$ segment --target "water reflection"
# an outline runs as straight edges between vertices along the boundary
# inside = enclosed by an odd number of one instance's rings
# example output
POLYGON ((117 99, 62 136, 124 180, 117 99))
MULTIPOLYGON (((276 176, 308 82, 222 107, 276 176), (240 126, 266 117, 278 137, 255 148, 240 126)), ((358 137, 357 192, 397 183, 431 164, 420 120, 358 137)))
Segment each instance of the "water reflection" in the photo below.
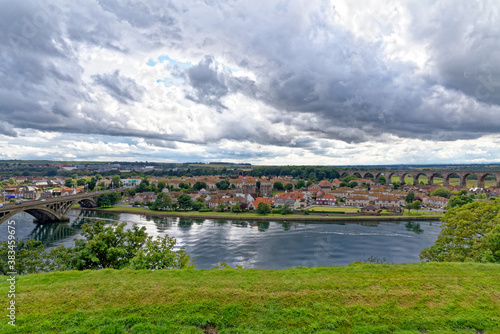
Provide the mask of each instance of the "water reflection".
MULTIPOLYGON (((241 227, 245 228, 249 226, 249 222, 245 221, 231 221, 231 224, 236 227, 241 227)), ((225 223, 222 222, 224 221, 218 221, 219 226, 223 226, 225 223)))
POLYGON ((270 223, 268 222, 258 222, 257 225, 259 231, 264 232, 269 229, 270 223))
MULTIPOLYGON (((100 212, 72 210, 70 214, 70 222, 49 224, 36 224, 28 214, 20 214, 15 216, 17 237, 24 240, 34 238, 42 241, 46 247, 53 247, 61 244, 71 248, 74 244, 74 238, 81 238, 81 226, 85 223, 93 223, 98 220, 104 220, 110 223, 118 221, 126 222, 128 228, 135 224, 146 227, 147 233, 153 236, 163 236, 167 234, 176 238, 180 246, 185 247, 192 257, 198 258, 194 265, 198 268, 211 268, 221 262, 225 262, 232 266, 238 264, 246 268, 284 268, 296 266, 320 266, 343 265, 371 257, 384 258, 391 263, 418 262, 420 251, 432 245, 436 240, 441 228, 440 222, 349 222, 311 223, 282 221, 272 222, 236 220, 171 218, 100 212)), ((0 227, 0 240, 6 240, 7 232, 7 225, 3 223, 0 227)))
POLYGON ((407 222, 405 225, 406 229, 415 233, 420 234, 424 232, 423 228, 422 230, 419 223, 411 222, 407 222))

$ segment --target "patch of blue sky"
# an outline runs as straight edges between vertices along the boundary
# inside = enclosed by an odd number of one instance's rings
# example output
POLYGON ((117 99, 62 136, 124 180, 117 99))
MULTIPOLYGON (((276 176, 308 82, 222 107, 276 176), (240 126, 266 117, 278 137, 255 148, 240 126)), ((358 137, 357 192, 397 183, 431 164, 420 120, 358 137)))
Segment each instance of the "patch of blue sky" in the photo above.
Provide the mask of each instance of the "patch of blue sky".
POLYGON ((156 79, 157 83, 162 83, 167 87, 169 87, 177 83, 183 83, 184 81, 183 79, 179 78, 175 78, 167 77, 169 78, 160 79, 156 79))
POLYGON ((154 59, 150 58, 147 62, 146 64, 149 66, 154 66, 158 64, 158 63, 162 63, 166 62, 171 66, 176 66, 180 68, 184 68, 185 69, 191 67, 193 64, 190 62, 183 62, 173 59, 166 55, 162 55, 158 57, 156 61, 154 59))

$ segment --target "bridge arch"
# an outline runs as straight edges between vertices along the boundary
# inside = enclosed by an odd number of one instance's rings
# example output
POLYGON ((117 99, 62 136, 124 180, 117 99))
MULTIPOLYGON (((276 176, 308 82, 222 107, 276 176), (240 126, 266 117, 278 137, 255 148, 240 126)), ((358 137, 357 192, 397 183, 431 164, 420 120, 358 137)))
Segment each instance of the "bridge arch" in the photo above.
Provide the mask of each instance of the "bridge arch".
POLYGON ((64 196, 64 197, 48 199, 47 201, 26 202, 19 206, 11 205, 0 208, 0 224, 17 214, 24 211, 31 215, 40 223, 52 222, 66 220, 65 216, 74 204, 79 203, 82 207, 87 208, 96 207, 99 194, 86 194, 84 195, 64 196))
POLYGON ((387 179, 387 184, 392 184, 392 177, 395 176, 399 176, 394 172, 388 172, 386 177, 387 179))
POLYGON ((439 172, 429 172, 428 175, 428 185, 432 185, 436 182, 434 182, 435 177, 439 177, 443 179, 443 183, 445 179, 443 173, 439 172))
POLYGON ((34 217, 37 221, 42 222, 48 222, 61 220, 62 217, 55 211, 45 207, 38 207, 36 208, 30 207, 26 208, 21 208, 12 210, 11 212, 5 215, 0 219, 0 223, 12 217, 21 212, 25 212, 29 214, 34 217))
POLYGON ((495 181, 496 186, 499 186, 500 184, 500 174, 492 173, 483 173, 478 175, 478 187, 483 188, 485 188, 485 182, 487 177, 490 176, 494 177, 496 182, 495 181))
POLYGON ((427 177, 428 181, 428 185, 429 183, 429 177, 428 177, 426 172, 417 172, 412 175, 413 179, 413 184, 415 185, 419 185, 419 179, 422 175, 423 176, 427 177))
POLYGON ((347 176, 348 176, 352 175, 348 173, 350 172, 344 171, 340 173, 339 174, 341 179, 347 176))
POLYGON ((363 172, 358 171, 354 171, 352 174, 352 176, 354 176, 360 179, 363 178, 363 176, 362 178, 363 172))
POLYGON ((412 173, 408 172, 403 172, 399 174, 400 182, 403 184, 407 183, 405 181, 406 176, 408 176, 412 177, 413 181, 414 184, 414 179, 412 173))
MULTIPOLYGON (((374 180, 376 184, 380 184, 381 183, 379 178, 382 176, 386 177, 384 173, 385 172, 376 172, 378 173, 374 173, 374 180)), ((391 181, 386 179, 386 184, 389 184, 390 182, 391 181)))
POLYGON ((477 173, 473 172, 462 173, 464 174, 458 176, 460 176, 460 186, 463 187, 467 187, 467 178, 469 178, 469 176, 475 176, 476 180, 479 181, 479 179, 477 175, 477 173))
POLYGON ((447 174, 442 176, 444 176, 443 181, 443 186, 447 186, 450 185, 450 179, 453 177, 459 178, 461 182, 461 176, 456 172, 450 172, 448 173, 444 173, 447 174))
POLYGON ((73 204, 80 204, 81 207, 88 208, 92 208, 97 206, 97 201, 93 198, 86 198, 80 200, 73 204))
POLYGON ((376 173, 368 172, 364 172, 362 176, 362 178, 367 179, 370 177, 373 178, 374 182, 376 182, 375 177, 374 179, 374 174, 376 173))

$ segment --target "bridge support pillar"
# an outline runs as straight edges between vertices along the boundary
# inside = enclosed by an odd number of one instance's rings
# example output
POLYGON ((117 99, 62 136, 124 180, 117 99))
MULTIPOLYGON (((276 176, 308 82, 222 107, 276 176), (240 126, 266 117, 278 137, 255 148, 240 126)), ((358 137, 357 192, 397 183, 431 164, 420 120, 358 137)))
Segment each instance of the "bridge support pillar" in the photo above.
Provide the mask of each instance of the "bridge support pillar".
POLYGON ((462 187, 466 187, 467 185, 467 177, 465 176, 461 176, 460 179, 460 186, 462 187))
POLYGON ((413 179, 413 185, 416 186, 419 184, 418 177, 419 174, 417 173, 413 174, 411 174, 411 175, 413 179))
POLYGON ((449 181, 450 175, 443 175, 443 186, 447 186, 449 185, 449 181))

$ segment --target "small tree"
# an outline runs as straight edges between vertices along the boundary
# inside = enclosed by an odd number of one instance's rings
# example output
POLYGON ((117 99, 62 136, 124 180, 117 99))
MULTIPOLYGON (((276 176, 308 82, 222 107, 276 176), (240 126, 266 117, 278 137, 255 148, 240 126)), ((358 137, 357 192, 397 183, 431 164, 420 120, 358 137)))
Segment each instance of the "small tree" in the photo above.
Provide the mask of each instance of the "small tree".
POLYGON ((198 191, 202 189, 206 189, 207 187, 206 183, 201 181, 197 181, 193 186, 193 190, 198 191))
POLYGON ((415 200, 412 204, 414 209, 417 211, 418 214, 418 210, 422 209, 421 208, 422 202, 419 200, 415 200))
POLYGON ((232 212, 236 213, 240 213, 242 211, 241 204, 239 203, 237 203, 233 205, 231 209, 232 212))
POLYGON ((110 207, 112 206, 111 201, 108 195, 109 194, 102 194, 98 197, 97 204, 100 207, 110 207))
POLYGON ((120 175, 114 175, 112 178, 113 185, 114 187, 118 187, 118 188, 122 186, 121 178, 120 175))
POLYGON ((205 207, 205 203, 200 199, 195 200, 197 201, 192 202, 192 209, 196 211, 198 211, 203 208, 205 207))
POLYGON ((457 206, 447 211, 442 219, 442 228, 437 240, 433 246, 422 251, 420 255, 421 259, 429 261, 460 261, 491 262, 500 263, 500 201, 487 202, 472 202, 461 207, 457 206))
POLYGON ((292 213, 292 210, 288 204, 285 204, 283 208, 282 207, 282 211, 281 214, 283 215, 287 215, 292 213))
POLYGON ((159 193, 156 198, 155 202, 154 203, 151 207, 153 210, 165 210, 171 207, 172 207, 172 201, 171 197, 164 193, 159 193))
POLYGON ((437 187, 431 194, 432 196, 436 196, 446 198, 451 198, 449 197, 453 194, 452 193, 449 189, 442 187, 437 187))
POLYGON ((229 189, 230 185, 229 181, 225 180, 222 180, 216 183, 216 185, 217 189, 221 190, 225 190, 229 189))
POLYGON ((166 183, 164 181, 160 181, 159 183, 158 181, 157 188, 159 192, 162 192, 165 187, 166 187, 166 183))
POLYGON ((296 184, 295 187, 295 189, 300 189, 304 187, 305 187, 305 181, 303 179, 299 179, 296 184))
POLYGON ((152 237, 148 237, 143 247, 138 250, 130 261, 127 269, 147 269, 151 270, 170 269, 194 268, 189 255, 185 250, 183 246, 180 250, 174 250, 176 243, 176 239, 167 235, 153 240, 152 237))
POLYGON ((64 185, 67 187, 72 187, 76 185, 77 184, 76 180, 72 179, 73 178, 68 178, 67 180, 66 178, 64 185))
POLYGON ((277 181, 275 182, 274 182, 273 186, 273 190, 282 191, 284 190, 284 187, 282 183, 283 182, 277 181))
POLYGON ((411 213, 411 209, 413 209, 413 203, 408 203, 405 205, 405 209, 407 209, 409 213, 411 213))
POLYGON ((192 201, 191 197, 187 194, 182 193, 177 199, 177 202, 179 206, 179 208, 185 210, 192 207, 192 201))
POLYGON ((216 211, 219 212, 224 212, 227 206, 223 203, 219 203, 217 206, 216 211))
POLYGON ((271 208, 269 207, 271 206, 263 202, 262 202, 258 204, 257 210, 256 210, 258 214, 264 215, 270 213, 271 208))
POLYGON ((413 203, 411 202, 415 201, 415 195, 413 191, 411 191, 404 197, 406 202, 409 203, 413 203))
POLYGON ((290 191, 293 190, 293 185, 292 183, 288 183, 284 186, 286 191, 290 191))

